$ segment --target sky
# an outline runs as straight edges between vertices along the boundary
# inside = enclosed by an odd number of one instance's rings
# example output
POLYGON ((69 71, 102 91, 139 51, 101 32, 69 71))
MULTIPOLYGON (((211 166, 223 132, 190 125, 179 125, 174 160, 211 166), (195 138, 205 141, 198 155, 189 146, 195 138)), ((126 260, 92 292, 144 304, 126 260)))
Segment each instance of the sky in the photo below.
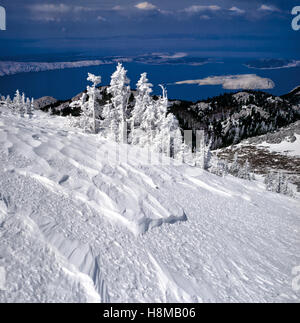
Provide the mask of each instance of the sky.
POLYGON ((222 0, 151 0, 147 1, 139 0, 61 0, 42 1, 36 0, 0 0, 0 5, 6 9, 7 17, 7 31, 0 31, 0 57, 10 57, 32 55, 44 55, 54 53, 78 53, 83 56, 104 55, 131 55, 160 52, 186 52, 205 57, 240 57, 279 58, 300 59, 300 31, 292 31, 291 24, 293 17, 291 13, 293 7, 300 4, 300 0, 222 0))

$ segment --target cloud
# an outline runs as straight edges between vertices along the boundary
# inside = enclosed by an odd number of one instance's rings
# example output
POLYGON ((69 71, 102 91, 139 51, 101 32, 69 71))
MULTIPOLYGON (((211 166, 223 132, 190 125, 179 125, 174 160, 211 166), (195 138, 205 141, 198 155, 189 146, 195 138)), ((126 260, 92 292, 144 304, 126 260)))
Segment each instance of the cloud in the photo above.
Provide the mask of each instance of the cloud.
POLYGON ((71 7, 64 4, 57 4, 59 5, 51 4, 35 4, 37 5, 33 5, 30 7, 32 11, 36 12, 45 13, 65 13, 70 11, 71 9, 71 7))
POLYGON ((201 15, 200 18, 202 20, 209 20, 212 18, 210 16, 206 15, 201 15))
MULTIPOLYGON (((188 55, 187 53, 179 52, 180 53, 176 53, 172 55, 159 54, 156 56, 162 57, 160 58, 171 59, 175 59, 187 57, 188 55)), ((155 53, 154 54, 155 56, 155 53)))
POLYGON ((217 11, 221 10, 221 7, 217 5, 195 5, 188 7, 183 10, 183 11, 187 13, 194 14, 201 12, 208 11, 217 11))
POLYGON ((115 6, 111 9, 114 11, 121 11, 125 9, 121 6, 119 5, 118 5, 115 6))
POLYGON ((88 7, 78 6, 76 6, 73 8, 74 12, 80 13, 81 12, 89 12, 93 11, 93 9, 88 7))
POLYGON ((246 11, 237 7, 233 6, 233 7, 228 10, 232 12, 232 13, 239 14, 244 14, 245 12, 246 11))
POLYGON ((107 21, 107 19, 101 16, 98 16, 97 19, 98 21, 105 22, 107 21))
POLYGON ((70 18, 78 20, 83 12, 90 12, 94 10, 93 8, 81 6, 70 6, 62 3, 60 4, 36 4, 29 7, 32 13, 32 20, 44 22, 58 22, 66 18, 70 18), (76 15, 76 18, 73 16, 76 15))
POLYGON ((278 8, 274 6, 271 6, 263 4, 258 8, 259 11, 272 12, 280 12, 280 8, 279 10, 278 8))
POLYGON ((137 4, 136 3, 135 7, 140 10, 153 10, 158 8, 154 5, 148 2, 142 2, 137 4))
POLYGON ((222 85, 224 89, 233 90, 243 89, 247 90, 262 89, 271 89, 275 87, 274 83, 271 79, 267 78, 263 78, 258 76, 254 74, 245 74, 241 75, 236 75, 220 76, 208 77, 203 79, 195 80, 187 80, 174 83, 178 85, 187 84, 196 84, 200 86, 207 85, 222 85))

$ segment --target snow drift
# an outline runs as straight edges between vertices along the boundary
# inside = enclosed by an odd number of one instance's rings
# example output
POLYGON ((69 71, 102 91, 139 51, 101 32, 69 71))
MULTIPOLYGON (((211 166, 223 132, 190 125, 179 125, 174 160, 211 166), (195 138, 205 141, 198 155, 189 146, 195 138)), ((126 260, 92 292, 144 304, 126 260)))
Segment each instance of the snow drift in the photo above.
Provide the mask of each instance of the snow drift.
POLYGON ((47 302, 51 301, 90 302, 270 302, 299 302, 299 296, 292 288, 292 268, 300 264, 299 245, 299 201, 265 191, 265 187, 259 182, 248 182, 231 177, 221 178, 194 167, 179 165, 167 158, 151 155, 155 162, 149 163, 149 152, 140 148, 117 144, 103 139, 99 135, 83 134, 67 126, 65 118, 49 116, 38 112, 32 119, 16 117, 3 108, 0 117, 0 190, 1 195, 0 222, 0 265, 6 269, 6 289, 0 292, 0 302, 47 302))

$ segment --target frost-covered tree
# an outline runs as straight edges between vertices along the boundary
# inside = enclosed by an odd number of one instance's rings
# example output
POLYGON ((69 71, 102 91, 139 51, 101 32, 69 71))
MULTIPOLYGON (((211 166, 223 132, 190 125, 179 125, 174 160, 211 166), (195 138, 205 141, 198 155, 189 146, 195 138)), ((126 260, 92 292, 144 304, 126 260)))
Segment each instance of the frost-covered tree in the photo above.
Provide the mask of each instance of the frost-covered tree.
POLYGON ((19 113, 21 117, 24 117, 26 109, 26 100, 25 93, 22 93, 21 99, 21 103, 19 107, 19 113))
POLYGON ((9 95, 8 94, 5 98, 5 96, 1 96, 0 102, 2 106, 6 107, 4 108, 12 109, 12 101, 9 95))
POLYGON ((107 103, 104 107, 102 116, 104 119, 102 123, 103 133, 108 139, 118 142, 119 138, 119 116, 118 112, 114 107, 112 103, 108 102, 107 103))
POLYGON ((105 127, 106 136, 114 138, 118 142, 122 142, 127 141, 127 111, 130 95, 131 94, 129 84, 130 82, 127 76, 127 72, 121 63, 118 63, 116 71, 112 74, 111 79, 110 85, 107 89, 107 93, 111 95, 111 99, 105 106, 103 110, 102 117, 104 118, 103 127, 105 127))
POLYGON ((213 138, 211 137, 208 144, 206 146, 205 144, 204 153, 204 169, 208 170, 210 168, 211 164, 212 156, 211 149, 213 141, 213 138))
POLYGON ((8 108, 12 108, 12 104, 13 102, 9 95, 8 95, 6 99, 6 105, 8 108))
POLYGON ((87 113, 91 115, 92 121, 92 125, 91 123, 93 133, 97 133, 99 130, 99 125, 98 121, 101 113, 100 109, 101 109, 99 102, 102 98, 100 91, 97 87, 101 82, 101 77, 99 76, 95 76, 94 74, 88 73, 88 77, 87 80, 91 82, 93 86, 88 86, 87 89, 88 100, 87 105, 88 111, 86 111, 87 113))
POLYGON ((251 167, 249 162, 248 159, 247 159, 243 166, 239 169, 238 176, 238 177, 243 179, 250 180, 252 179, 251 174, 251 167))
POLYGON ((203 169, 205 168, 205 134, 203 130, 201 131, 197 131, 196 134, 196 147, 194 155, 195 162, 195 166, 196 166, 203 169))
POLYGON ((29 98, 26 99, 25 110, 26 113, 29 117, 30 119, 32 115, 31 106, 31 102, 29 98))
POLYGON ((178 160, 180 162, 184 162, 184 155, 185 145, 183 141, 183 137, 181 131, 178 126, 178 128, 173 133, 173 137, 172 148, 170 149, 173 149, 172 156, 173 154, 174 159, 178 160))
POLYGON ((148 120, 152 123, 153 127, 153 146, 156 152, 163 152, 163 145, 164 145, 163 141, 167 139, 163 138, 167 125, 166 127, 167 122, 166 122, 168 103, 167 91, 166 90, 162 85, 158 85, 161 87, 162 91, 162 96, 159 97, 157 101, 155 101, 154 106, 153 113, 149 115, 148 120))
POLYGON ((183 138, 179 127, 179 123, 176 117, 171 113, 167 114, 168 106, 168 102, 167 91, 161 84, 160 86, 162 89, 162 96, 150 106, 152 107, 146 111, 146 119, 148 124, 148 128, 152 130, 153 146, 154 150, 177 159, 180 160, 184 160, 184 149, 186 148, 183 142, 183 138))
POLYGON ((228 175, 229 170, 228 163, 224 160, 219 159, 217 158, 213 158, 212 165, 210 171, 211 172, 219 176, 224 177, 228 175))
POLYGON ((30 101, 30 98, 26 98, 25 108, 25 112, 30 119, 32 118, 34 110, 34 101, 33 97, 30 101))
POLYGON ((30 101, 29 99, 29 103, 27 107, 27 114, 29 117, 31 119, 33 115, 34 111, 34 100, 33 97, 30 101))
POLYGON ((147 77, 147 73, 143 73, 137 83, 137 94, 136 94, 134 107, 132 111, 131 124, 131 143, 135 144, 139 144, 142 146, 151 139, 154 128, 155 117, 155 106, 153 98, 151 97, 152 89, 153 85, 149 81, 147 77))
MULTIPOLYGON (((161 152, 168 156, 173 157, 174 157, 175 153, 174 148, 174 142, 175 136, 178 141, 178 138, 179 134, 177 130, 179 129, 179 123, 175 116, 174 115, 170 113, 163 119, 161 123, 161 127, 156 138, 157 142, 159 142, 160 146, 160 152, 161 152)), ((180 149, 182 148, 180 147, 175 147, 180 149)))
POLYGON ((265 182, 266 188, 269 191, 278 193, 290 196, 293 196, 293 191, 290 186, 287 176, 282 172, 269 172, 265 178, 265 182))
POLYGON ((238 154, 239 153, 235 152, 233 161, 230 165, 229 170, 230 174, 236 177, 238 177, 239 170, 240 168, 240 164, 238 162, 238 154))
POLYGON ((11 104, 12 110, 13 112, 19 114, 21 109, 22 103, 22 97, 19 91, 20 90, 17 90, 13 99, 12 106, 11 104))
POLYGON ((70 107, 74 108, 75 107, 80 107, 81 111, 80 117, 78 121, 71 120, 71 126, 78 126, 86 132, 96 134, 99 130, 99 120, 101 112, 101 107, 99 101, 102 97, 100 91, 96 86, 101 83, 101 77, 88 73, 88 81, 92 82, 92 86, 87 86, 87 93, 83 93, 80 99, 71 103, 70 107))

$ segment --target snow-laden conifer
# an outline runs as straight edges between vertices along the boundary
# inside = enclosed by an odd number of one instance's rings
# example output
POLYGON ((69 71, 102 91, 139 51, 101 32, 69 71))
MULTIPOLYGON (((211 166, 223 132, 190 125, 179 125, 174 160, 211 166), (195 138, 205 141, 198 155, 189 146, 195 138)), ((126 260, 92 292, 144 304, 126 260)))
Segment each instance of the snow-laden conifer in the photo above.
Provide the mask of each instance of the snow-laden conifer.
POLYGON ((81 109, 81 114, 79 119, 76 123, 72 118, 72 126, 78 126, 86 132, 96 134, 99 130, 99 120, 101 112, 101 107, 99 101, 102 97, 100 91, 96 86, 101 83, 101 77, 88 73, 88 81, 92 82, 92 86, 87 86, 87 92, 82 94, 81 98, 77 101, 72 102, 69 106, 73 108, 76 107, 81 109))
POLYGON ((127 72, 121 63, 118 63, 116 71, 112 74, 111 79, 110 85, 107 89, 107 93, 111 95, 110 101, 106 104, 103 110, 102 117, 104 118, 103 127, 105 128, 106 136, 114 138, 118 142, 122 142, 127 141, 127 112, 128 104, 131 92, 129 85, 130 81, 127 76, 127 72))

